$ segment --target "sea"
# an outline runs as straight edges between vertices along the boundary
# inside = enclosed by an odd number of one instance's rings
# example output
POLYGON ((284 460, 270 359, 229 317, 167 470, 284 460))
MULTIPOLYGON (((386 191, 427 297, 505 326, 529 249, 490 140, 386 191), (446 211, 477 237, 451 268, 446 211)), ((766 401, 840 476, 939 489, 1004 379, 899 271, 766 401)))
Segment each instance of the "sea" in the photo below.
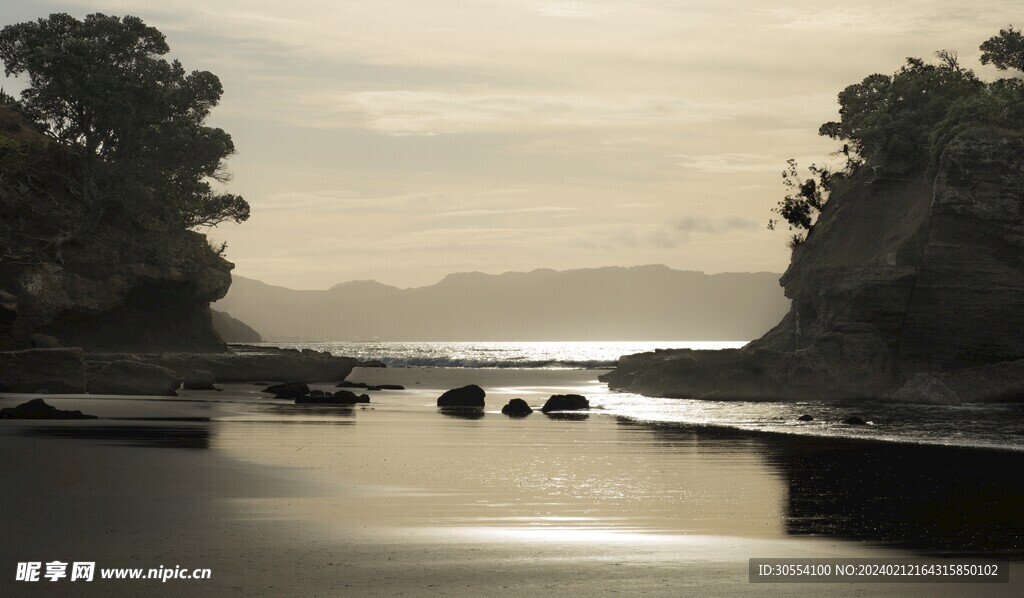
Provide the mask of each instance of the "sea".
POLYGON ((742 347, 748 341, 622 341, 594 342, 365 342, 267 342, 265 346, 326 351, 334 355, 354 357, 362 361, 380 361, 388 367, 533 370, 540 369, 573 369, 594 371, 591 382, 574 390, 590 399, 593 412, 646 423, 662 424, 706 430, 731 431, 773 435, 790 435, 1018 451, 1024 451, 1024 403, 969 404, 958 406, 894 404, 882 401, 841 401, 824 397, 819 401, 726 401, 654 398, 631 393, 613 391, 596 379, 601 372, 614 368, 620 356, 662 349, 682 348, 716 350, 742 347), (868 426, 848 425, 842 422, 853 415, 868 421, 868 426), (806 414, 814 419, 806 423, 797 419, 806 414))

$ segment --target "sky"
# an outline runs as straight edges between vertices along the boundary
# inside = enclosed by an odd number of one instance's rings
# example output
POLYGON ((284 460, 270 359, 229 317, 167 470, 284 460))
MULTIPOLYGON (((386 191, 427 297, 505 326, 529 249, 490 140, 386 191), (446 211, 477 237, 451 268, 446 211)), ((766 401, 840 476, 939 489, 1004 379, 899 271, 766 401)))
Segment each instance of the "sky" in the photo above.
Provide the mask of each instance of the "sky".
MULTIPOLYGON (((225 243, 236 274, 295 289, 322 289, 349 280, 372 279, 402 287, 430 285, 451 272, 500 272, 653 264, 706 272, 783 271, 788 263, 787 232, 766 230, 771 209, 784 194, 781 173, 789 157, 802 165, 835 163, 836 142, 816 135, 820 123, 838 118, 836 93, 874 72, 892 74, 907 56, 930 57, 936 49, 950 49, 987 79, 998 74, 977 64, 978 45, 1008 25, 1024 26, 1018 0, 947 1, 595 0, 591 1, 477 0, 177 0, 173 2, 144 0, 5 0, 0 9, 0 25, 30 20, 52 13, 134 15, 162 31, 185 68, 211 71, 220 77, 226 92, 208 123, 230 132, 238 152, 227 161, 234 178, 226 188, 247 198, 253 214, 243 225, 224 224, 207 232, 212 241, 225 243)), ((17 91, 21 83, 7 80, 7 91, 17 91)))

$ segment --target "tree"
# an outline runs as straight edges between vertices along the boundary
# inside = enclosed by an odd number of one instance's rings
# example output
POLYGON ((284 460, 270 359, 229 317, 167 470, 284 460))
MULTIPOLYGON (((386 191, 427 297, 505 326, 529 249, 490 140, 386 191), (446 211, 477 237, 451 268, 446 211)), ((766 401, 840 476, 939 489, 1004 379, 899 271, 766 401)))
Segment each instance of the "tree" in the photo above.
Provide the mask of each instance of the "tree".
MULTIPOLYGON (((795 162, 790 160, 783 176, 788 195, 772 209, 796 232, 789 243, 796 247, 804 238, 803 230, 810 231, 821 208, 828 199, 829 191, 841 181, 853 178, 864 166, 871 168, 875 181, 879 172, 886 179, 924 179, 935 169, 947 145, 958 136, 971 131, 1024 129, 1024 80, 1012 77, 989 82, 982 81, 969 69, 963 67, 954 51, 936 51, 937 64, 930 64, 919 58, 911 58, 893 75, 872 74, 838 93, 840 119, 822 124, 818 134, 843 142, 842 149, 833 155, 846 155, 846 165, 841 171, 833 172, 811 165, 811 178, 803 179, 798 175, 795 162)), ((1024 69, 1024 35, 1011 26, 981 45, 983 63, 996 65, 1000 69, 1024 69)), ((779 220, 769 220, 769 229, 774 229, 779 220)))
MULTIPOLYGON (((805 240, 805 231, 810 231, 818 215, 828 199, 833 173, 826 168, 812 164, 809 168, 811 176, 805 179, 800 176, 795 159, 788 159, 786 168, 782 173, 784 185, 788 191, 785 197, 772 211, 779 215, 788 225, 789 230, 798 232, 791 235, 790 247, 794 248, 805 240)), ((775 230, 779 223, 779 219, 770 219, 768 225, 769 230, 775 230)))
POLYGON ((999 34, 989 39, 980 46, 982 53, 981 60, 982 64, 992 64, 1001 70, 1013 69, 1024 72, 1024 34, 1010 26, 1004 30, 1000 30, 999 34))
POLYGON ((186 72, 178 60, 169 62, 160 57, 169 52, 164 35, 132 15, 122 18, 95 13, 80 21, 66 14, 54 14, 45 19, 6 26, 0 33, 0 54, 7 76, 28 74, 28 86, 21 94, 21 108, 44 128, 54 139, 74 149, 80 160, 82 200, 102 210, 116 203, 132 212, 145 213, 167 223, 187 227, 212 226, 228 220, 239 222, 248 219, 249 205, 239 196, 215 192, 210 181, 228 181, 224 160, 235 152, 231 137, 221 129, 204 126, 211 109, 217 105, 223 92, 219 78, 207 71, 186 72))

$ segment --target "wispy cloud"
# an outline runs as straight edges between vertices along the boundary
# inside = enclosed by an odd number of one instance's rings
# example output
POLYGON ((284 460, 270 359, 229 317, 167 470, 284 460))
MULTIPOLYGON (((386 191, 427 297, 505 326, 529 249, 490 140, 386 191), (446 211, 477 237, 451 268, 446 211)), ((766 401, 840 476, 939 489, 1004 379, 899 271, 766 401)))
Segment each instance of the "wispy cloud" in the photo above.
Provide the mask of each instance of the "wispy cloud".
POLYGON ((680 232, 689 233, 720 233, 736 231, 754 230, 759 228, 758 224, 750 218, 735 216, 721 217, 699 216, 688 216, 677 219, 673 224, 673 229, 680 232))
POLYGON ((545 17, 574 18, 587 18, 595 16, 595 11, 593 7, 581 2, 573 1, 567 2, 559 2, 543 6, 537 9, 537 13, 545 17))
POLYGON ((392 135, 424 135, 489 131, 514 131, 526 129, 570 127, 616 127, 665 123, 694 123, 718 120, 729 116, 714 104, 694 101, 683 97, 640 95, 621 98, 574 95, 522 94, 459 94, 435 91, 394 90, 390 91, 370 91, 347 94, 334 98, 334 115, 350 123, 353 114, 361 114, 368 128, 392 135))

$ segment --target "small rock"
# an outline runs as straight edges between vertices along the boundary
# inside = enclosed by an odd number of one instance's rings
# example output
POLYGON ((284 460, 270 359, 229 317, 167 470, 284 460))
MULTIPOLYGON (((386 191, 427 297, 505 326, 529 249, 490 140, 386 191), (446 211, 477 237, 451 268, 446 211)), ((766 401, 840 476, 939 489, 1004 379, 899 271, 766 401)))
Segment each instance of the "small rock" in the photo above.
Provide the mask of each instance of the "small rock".
POLYGON ((42 334, 32 334, 30 337, 30 341, 33 348, 44 349, 48 349, 61 348, 62 346, 60 340, 53 336, 42 334))
POLYGON ((336 384, 336 388, 358 388, 367 389, 368 387, 367 383, 357 382, 353 382, 343 381, 336 384))
POLYGON ((358 396, 353 392, 345 390, 340 390, 335 393, 332 396, 348 402, 352 404, 359 403, 369 403, 370 399, 368 395, 364 394, 358 396))
POLYGON ((522 398, 514 398, 509 401, 509 403, 502 408, 501 412, 506 415, 513 417, 524 417, 531 414, 533 410, 522 398))
POLYGON ((552 395, 541 409, 544 414, 550 411, 568 411, 585 410, 589 409, 589 402, 584 396, 573 394, 565 395, 552 395))
POLYGON ((380 390, 405 390, 405 387, 401 385, 387 384, 379 384, 374 387, 375 389, 380 390))
POLYGON ((868 422, 861 418, 856 416, 852 416, 843 420, 843 423, 848 425, 855 426, 859 426, 868 425, 868 422))
POLYGON ((450 390, 444 393, 437 399, 437 407, 485 407, 485 391, 480 387, 476 385, 468 385, 463 387, 450 390))
POLYGON ((296 399, 310 395, 310 389, 306 383, 299 381, 290 381, 283 383, 269 386, 263 389, 263 392, 274 394, 275 398, 284 399, 296 399))
POLYGON ((814 419, 813 417, 807 414, 803 414, 805 415, 801 415, 798 419, 798 421, 804 422, 813 421, 814 419))
POLYGON ((332 405, 353 405, 359 401, 355 398, 351 398, 344 396, 320 394, 322 395, 313 395, 301 397, 295 399, 295 404, 309 404, 332 405))
POLYGON ((77 419, 97 419, 97 417, 92 415, 86 415, 78 410, 59 410, 48 404, 42 398, 36 398, 12 408, 8 408, 0 409, 0 419, 60 419, 64 420, 77 419))

